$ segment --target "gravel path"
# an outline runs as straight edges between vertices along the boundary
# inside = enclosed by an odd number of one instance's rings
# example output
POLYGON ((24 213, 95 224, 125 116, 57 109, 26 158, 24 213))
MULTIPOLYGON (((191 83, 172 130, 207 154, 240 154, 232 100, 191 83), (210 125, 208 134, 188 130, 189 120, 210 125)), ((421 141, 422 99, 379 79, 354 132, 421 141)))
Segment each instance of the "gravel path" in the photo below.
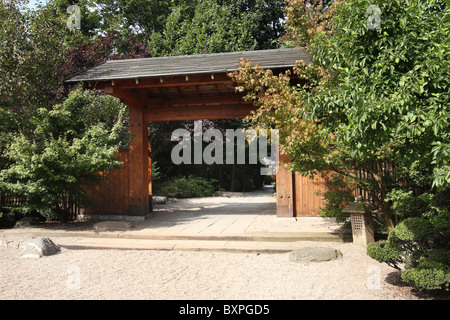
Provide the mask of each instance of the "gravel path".
MULTIPOLYGON (((410 293, 410 288, 391 284, 398 281, 398 272, 385 264, 377 263, 365 254, 365 250, 350 243, 330 243, 300 242, 298 246, 320 246, 338 248, 343 254, 343 260, 309 264, 291 262, 288 254, 261 254, 173 251, 127 250, 71 250, 63 247, 59 254, 39 259, 20 259, 21 248, 0 247, 0 299, 155 299, 194 300, 198 299, 251 300, 269 299, 274 300, 326 299, 330 300, 355 299, 370 300, 419 299, 410 293)), ((67 238, 54 238, 53 242, 63 245, 67 238)))

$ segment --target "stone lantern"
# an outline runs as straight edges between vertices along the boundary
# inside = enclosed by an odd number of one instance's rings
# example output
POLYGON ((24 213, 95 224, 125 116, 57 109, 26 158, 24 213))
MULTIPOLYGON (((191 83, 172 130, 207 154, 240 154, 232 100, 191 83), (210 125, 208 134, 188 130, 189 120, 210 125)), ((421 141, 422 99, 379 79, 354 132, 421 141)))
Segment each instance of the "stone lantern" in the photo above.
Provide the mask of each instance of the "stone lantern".
POLYGON ((344 208, 342 212, 345 214, 350 215, 352 228, 353 243, 357 245, 366 247, 368 243, 375 242, 374 231, 374 221, 371 213, 375 208, 373 205, 365 201, 363 201, 361 196, 357 196, 354 202, 344 208))

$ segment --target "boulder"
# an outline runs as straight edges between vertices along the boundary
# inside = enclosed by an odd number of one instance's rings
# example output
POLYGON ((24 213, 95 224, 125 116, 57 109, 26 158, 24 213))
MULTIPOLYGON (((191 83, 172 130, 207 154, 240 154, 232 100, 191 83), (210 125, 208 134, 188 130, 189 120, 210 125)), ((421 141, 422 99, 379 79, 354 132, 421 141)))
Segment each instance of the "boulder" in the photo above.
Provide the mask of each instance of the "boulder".
POLYGON ((38 217, 24 217, 16 222, 14 228, 25 228, 34 226, 39 224, 40 220, 38 217))
POLYGON ((152 204, 166 204, 167 202, 167 197, 163 196, 152 196, 152 204))
POLYGON ((317 247, 306 247, 295 250, 291 253, 289 257, 290 261, 296 262, 313 263, 319 262, 330 261, 340 259, 342 259, 342 254, 339 250, 331 248, 317 247))
POLYGON ((26 243, 23 251, 20 258, 33 258, 37 259, 43 256, 48 256, 53 255, 60 252, 60 247, 56 244, 50 239, 45 237, 40 238, 36 239, 32 242, 26 243))

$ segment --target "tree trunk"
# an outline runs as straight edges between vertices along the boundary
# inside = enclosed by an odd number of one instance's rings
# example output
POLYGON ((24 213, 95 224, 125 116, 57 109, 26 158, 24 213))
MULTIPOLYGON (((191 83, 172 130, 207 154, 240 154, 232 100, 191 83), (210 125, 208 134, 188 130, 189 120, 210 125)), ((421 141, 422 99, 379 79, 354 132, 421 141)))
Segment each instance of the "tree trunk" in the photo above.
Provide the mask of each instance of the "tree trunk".
POLYGON ((393 230, 394 228, 394 224, 392 218, 392 211, 391 207, 389 203, 386 203, 382 205, 382 208, 381 208, 384 215, 385 224, 388 231, 389 232, 393 230))
POLYGON ((390 203, 385 202, 386 197, 387 195, 387 191, 383 182, 382 178, 384 173, 383 168, 381 163, 376 163, 371 174, 374 179, 377 183, 379 188, 380 195, 378 201, 382 211, 384 215, 385 225, 389 233, 394 229, 394 224, 392 218, 392 211, 390 203))

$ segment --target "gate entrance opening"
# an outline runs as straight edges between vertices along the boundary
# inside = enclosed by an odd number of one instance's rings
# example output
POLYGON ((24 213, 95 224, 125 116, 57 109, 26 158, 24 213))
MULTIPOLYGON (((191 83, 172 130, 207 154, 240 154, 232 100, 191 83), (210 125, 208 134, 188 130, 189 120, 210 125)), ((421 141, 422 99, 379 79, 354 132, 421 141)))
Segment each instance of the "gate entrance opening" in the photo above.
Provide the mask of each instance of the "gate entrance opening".
MULTIPOLYGON (((235 92, 236 85, 227 74, 237 70, 239 59, 248 59, 265 69, 271 69, 275 74, 292 68, 298 59, 311 63, 306 55, 297 48, 183 56, 165 57, 107 61, 83 72, 74 75, 64 81, 69 84, 83 83, 89 88, 102 90, 106 93, 118 98, 129 107, 129 131, 131 135, 129 149, 119 150, 119 159, 125 163, 122 169, 104 173, 107 178, 103 184, 89 191, 92 199, 98 205, 95 210, 87 209, 85 214, 122 215, 134 217, 143 217, 151 211, 152 205, 151 160, 151 147, 148 140, 148 122, 153 121, 161 121, 245 118, 256 106, 242 100, 243 95, 235 92)), ((311 180, 288 171, 280 166, 277 173, 277 216, 284 217, 307 216, 317 216, 321 198, 316 194, 324 184, 320 178, 311 180)))

